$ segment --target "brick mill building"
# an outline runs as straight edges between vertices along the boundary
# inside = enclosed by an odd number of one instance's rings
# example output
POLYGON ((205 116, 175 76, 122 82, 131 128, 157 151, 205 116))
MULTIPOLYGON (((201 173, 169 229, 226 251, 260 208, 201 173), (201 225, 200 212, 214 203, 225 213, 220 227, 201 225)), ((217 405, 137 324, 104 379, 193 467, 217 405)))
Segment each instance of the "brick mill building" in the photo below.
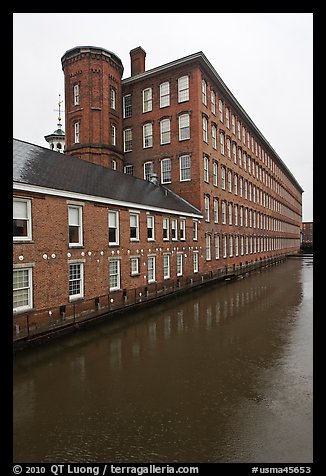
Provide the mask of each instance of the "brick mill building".
POLYGON ((299 251, 302 216, 302 189, 290 171, 234 97, 203 53, 199 52, 147 71, 145 67, 146 52, 140 47, 131 50, 131 77, 122 80, 123 64, 114 53, 99 47, 76 47, 66 52, 61 59, 65 80, 65 152, 61 153, 17 140, 14 145, 14 311, 16 318, 28 314, 40 322, 55 316, 67 316, 77 304, 80 313, 94 311, 133 299, 138 300, 182 285, 202 281, 206 275, 215 276, 222 270, 236 270, 299 251))

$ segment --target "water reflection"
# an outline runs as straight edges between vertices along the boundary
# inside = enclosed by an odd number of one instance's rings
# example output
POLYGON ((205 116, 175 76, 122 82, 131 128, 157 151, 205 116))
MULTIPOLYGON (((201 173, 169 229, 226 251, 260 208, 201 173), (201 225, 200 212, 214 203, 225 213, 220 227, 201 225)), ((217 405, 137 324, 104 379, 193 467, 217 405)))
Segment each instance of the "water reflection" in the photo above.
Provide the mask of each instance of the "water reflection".
POLYGON ((255 461, 278 462, 287 453, 286 461, 311 462, 311 378, 312 326, 311 321, 312 299, 312 268, 303 260, 289 260, 282 265, 221 286, 213 286, 134 314, 63 339, 41 348, 16 356, 14 373, 14 461, 61 462, 107 461, 116 462, 192 462, 255 461), (304 391, 298 392, 298 382, 305 382, 304 391), (293 428, 301 434, 295 439, 293 428))

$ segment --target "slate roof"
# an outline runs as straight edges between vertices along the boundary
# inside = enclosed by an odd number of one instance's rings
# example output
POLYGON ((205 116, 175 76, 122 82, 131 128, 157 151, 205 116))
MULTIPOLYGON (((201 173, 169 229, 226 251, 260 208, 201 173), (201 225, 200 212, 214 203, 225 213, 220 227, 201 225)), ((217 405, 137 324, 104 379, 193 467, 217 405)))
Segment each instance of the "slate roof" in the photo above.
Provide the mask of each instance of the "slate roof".
POLYGON ((17 183, 76 193, 120 201, 151 208, 152 207, 175 211, 186 214, 202 216, 201 212, 182 198, 163 186, 144 180, 85 161, 69 155, 53 151, 49 149, 19 140, 13 139, 13 180, 17 183))

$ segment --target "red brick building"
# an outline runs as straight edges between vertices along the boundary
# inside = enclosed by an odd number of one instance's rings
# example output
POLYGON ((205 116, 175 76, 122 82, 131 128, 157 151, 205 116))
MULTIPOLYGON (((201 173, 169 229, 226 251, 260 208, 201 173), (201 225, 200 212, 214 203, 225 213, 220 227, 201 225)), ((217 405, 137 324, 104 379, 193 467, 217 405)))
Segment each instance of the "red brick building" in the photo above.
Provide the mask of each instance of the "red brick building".
POLYGON ((91 299, 112 293, 127 295, 133 289, 157 285, 175 277, 191 279, 197 273, 213 272, 226 267, 236 267, 299 251, 302 208, 302 189, 286 166, 234 97, 203 53, 199 52, 147 71, 145 67, 146 52, 140 47, 131 50, 131 77, 122 80, 123 64, 114 53, 98 47, 76 47, 66 52, 62 58, 65 81, 66 154, 60 154, 15 140, 14 199, 14 307, 17 313, 66 305, 75 300, 91 299))
POLYGON ((313 222, 303 222, 302 225, 302 246, 307 247, 307 246, 312 247, 313 247, 313 222))

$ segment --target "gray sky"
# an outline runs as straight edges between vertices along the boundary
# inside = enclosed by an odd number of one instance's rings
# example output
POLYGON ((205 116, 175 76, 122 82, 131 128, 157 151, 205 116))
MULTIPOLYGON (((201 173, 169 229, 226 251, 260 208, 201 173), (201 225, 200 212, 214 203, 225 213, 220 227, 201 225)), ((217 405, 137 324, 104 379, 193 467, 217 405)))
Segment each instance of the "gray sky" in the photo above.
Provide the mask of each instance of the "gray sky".
POLYGON ((150 69, 193 53, 202 51, 256 125, 288 167, 304 190, 303 197, 303 221, 313 221, 313 13, 13 13, 13 134, 15 138, 47 147, 44 136, 56 130, 59 93, 64 100, 64 81, 60 58, 68 50, 76 46, 98 46, 112 51, 121 59, 124 66, 123 79, 130 76, 130 50, 141 45, 146 52, 146 69, 150 69))

